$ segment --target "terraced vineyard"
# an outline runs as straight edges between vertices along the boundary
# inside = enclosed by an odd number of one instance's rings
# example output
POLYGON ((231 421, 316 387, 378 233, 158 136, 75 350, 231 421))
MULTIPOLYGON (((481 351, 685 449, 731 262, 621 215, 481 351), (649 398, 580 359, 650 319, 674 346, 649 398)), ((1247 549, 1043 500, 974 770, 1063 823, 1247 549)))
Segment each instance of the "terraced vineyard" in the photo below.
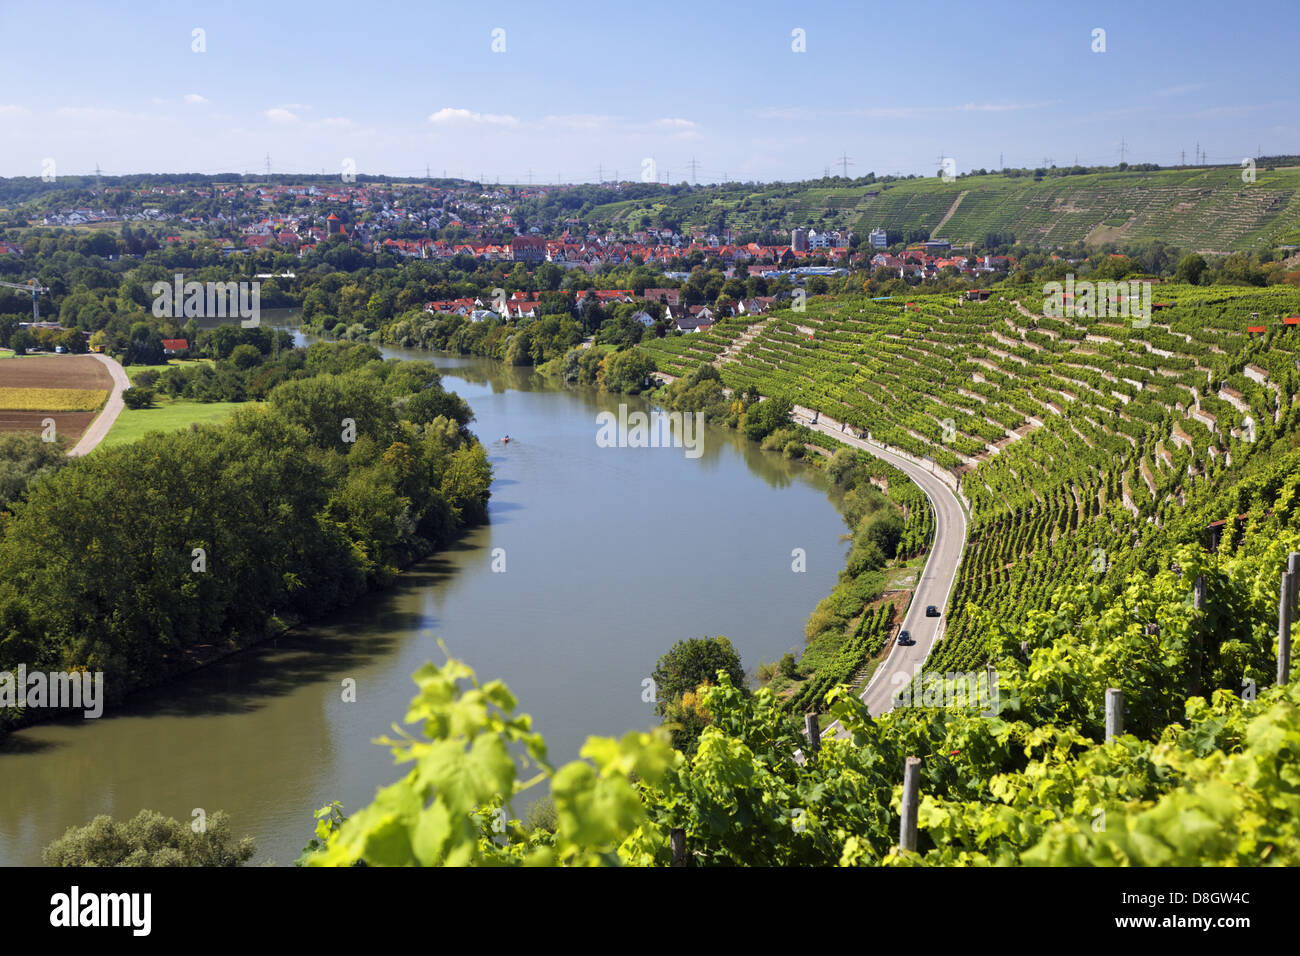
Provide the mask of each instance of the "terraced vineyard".
POLYGON ((705 333, 695 332, 660 339, 654 338, 644 340, 641 345, 642 349, 654 356, 659 370, 675 376, 680 376, 701 364, 717 363, 731 345, 737 342, 751 326, 766 320, 765 316, 742 316, 721 320, 705 333))
MULTIPOLYGON (((1054 589, 1070 581, 1113 581, 1135 567, 1127 555, 1150 537, 1184 525, 1194 510, 1202 524, 1225 517, 1235 506, 1222 496, 1258 457, 1286 445, 1300 418, 1300 330, 1283 326, 1281 318, 1300 311, 1300 292, 1280 287, 1258 290, 1160 285, 1153 298, 1172 306, 1156 311, 1146 329, 1122 318, 1045 318, 1040 288, 1005 289, 983 304, 960 302, 952 296, 919 296, 909 309, 901 300, 878 302, 852 297, 810 299, 805 312, 782 311, 720 369, 726 386, 790 398, 916 456, 928 456, 955 473, 971 509, 970 536, 953 595, 946 635, 930 659, 937 670, 971 670, 991 655, 983 612, 1006 624, 1048 607, 1054 589), (1254 323, 1267 327, 1262 336, 1245 332, 1254 323)), ((691 359, 678 355, 677 370, 689 370, 691 359)))
POLYGON ((1249 249, 1295 237, 1300 218, 1300 168, 1258 169, 1254 183, 1243 183, 1241 168, 1230 166, 1149 171, 1119 170, 1073 176, 1034 178, 993 175, 963 177, 949 183, 933 177, 889 183, 835 187, 809 184, 711 187, 661 201, 622 201, 595 207, 591 214, 593 221, 621 224, 635 223, 643 213, 665 212, 685 228, 708 228, 720 220, 736 234, 770 228, 786 231, 796 226, 851 228, 864 237, 875 226, 897 231, 934 230, 960 194, 962 201, 940 232, 955 242, 980 242, 988 232, 1011 232, 1020 241, 1051 246, 1069 243, 1158 239, 1185 249, 1218 252, 1249 249))

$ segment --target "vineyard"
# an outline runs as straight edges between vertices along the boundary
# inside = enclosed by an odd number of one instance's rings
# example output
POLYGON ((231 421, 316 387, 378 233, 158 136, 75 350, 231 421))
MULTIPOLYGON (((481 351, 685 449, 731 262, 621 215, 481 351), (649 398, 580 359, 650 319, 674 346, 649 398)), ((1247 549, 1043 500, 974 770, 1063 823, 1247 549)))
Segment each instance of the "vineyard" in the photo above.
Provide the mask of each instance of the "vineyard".
POLYGON ((665 215, 684 229, 728 227, 734 234, 801 227, 851 229, 864 236, 876 226, 895 231, 935 230, 959 196, 962 200, 942 228, 942 236, 957 242, 981 242, 988 232, 1011 233, 1022 242, 1055 246, 1078 241, 1096 242, 1158 239, 1189 250, 1224 252, 1256 248, 1292 236, 1300 217, 1300 168, 1257 169, 1254 182, 1243 182, 1241 168, 1228 166, 1147 171, 1119 170, 1040 179, 997 175, 965 176, 948 183, 933 177, 878 184, 833 186, 774 184, 762 187, 720 186, 683 194, 665 201, 627 200, 594 207, 591 219, 615 225, 636 223, 642 215, 665 215))
POLYGON ((952 470, 971 509, 969 539, 954 588, 945 636, 930 657, 935 669, 965 671, 982 666, 991 654, 980 614, 993 613, 1012 623, 1051 606, 1052 592, 1066 581, 1116 582, 1134 568, 1133 550, 1158 535, 1185 540, 1189 513, 1203 525, 1226 516, 1236 506, 1218 500, 1219 490, 1230 487, 1296 427, 1300 386, 1300 333, 1280 321, 1300 310, 1300 292, 1277 288, 1253 290, 1161 285, 1154 296, 1160 305, 1147 324, 1124 318, 1046 318, 1039 288, 1007 288, 981 304, 938 295, 919 295, 910 303, 851 297, 814 297, 802 312, 779 311, 736 351, 743 324, 719 325, 690 350, 673 338, 648 344, 661 367, 680 375, 702 362, 716 363, 728 388, 782 397, 841 421, 879 441, 952 470))

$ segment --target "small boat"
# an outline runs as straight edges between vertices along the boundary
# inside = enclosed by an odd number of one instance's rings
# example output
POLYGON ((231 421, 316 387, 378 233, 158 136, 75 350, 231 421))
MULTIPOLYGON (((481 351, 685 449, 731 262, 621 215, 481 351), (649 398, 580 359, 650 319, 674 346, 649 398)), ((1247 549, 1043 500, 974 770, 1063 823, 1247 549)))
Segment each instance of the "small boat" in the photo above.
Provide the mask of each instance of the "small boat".
POLYGON ((507 445, 511 440, 510 436, 507 435, 502 438, 502 442, 507 445))

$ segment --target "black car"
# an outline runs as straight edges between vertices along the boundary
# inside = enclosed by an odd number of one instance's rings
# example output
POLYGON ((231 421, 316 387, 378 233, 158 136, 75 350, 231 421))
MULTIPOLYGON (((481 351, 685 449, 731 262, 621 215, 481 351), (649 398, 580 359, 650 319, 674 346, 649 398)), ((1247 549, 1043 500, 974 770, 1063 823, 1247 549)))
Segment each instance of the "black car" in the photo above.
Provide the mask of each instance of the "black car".
POLYGON ((911 636, 909 630, 901 630, 897 637, 897 644, 904 646, 911 646, 915 644, 915 640, 911 636))
POLYGON ((929 605, 926 609, 926 617, 939 617, 940 613, 939 609, 933 605, 929 605))

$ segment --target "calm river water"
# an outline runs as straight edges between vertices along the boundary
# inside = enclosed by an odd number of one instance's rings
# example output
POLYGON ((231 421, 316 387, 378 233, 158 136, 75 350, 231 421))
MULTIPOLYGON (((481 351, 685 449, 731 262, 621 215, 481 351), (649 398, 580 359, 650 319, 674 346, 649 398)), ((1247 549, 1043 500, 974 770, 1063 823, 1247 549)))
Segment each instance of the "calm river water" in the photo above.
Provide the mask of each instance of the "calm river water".
POLYGON ((415 689, 409 677, 424 660, 443 660, 438 640, 485 679, 504 679, 545 736, 555 765, 574 759, 587 735, 617 735, 656 723, 641 686, 659 656, 680 638, 724 634, 733 640, 749 671, 801 645, 804 621, 843 567, 845 549, 835 496, 819 472, 766 451, 724 429, 705 428, 701 458, 687 458, 681 448, 601 448, 595 443, 599 411, 650 407, 637 399, 552 387, 531 372, 488 361, 386 349, 388 354, 434 362, 476 413, 472 427, 487 447, 495 470, 490 525, 473 531, 449 551, 403 574, 398 584, 333 617, 195 673, 97 720, 29 728, 0 744, 0 864, 38 864, 42 846, 101 812, 123 820, 148 807, 187 821, 195 808, 230 813, 235 833, 255 836, 259 860, 290 864, 312 834, 314 810, 337 798, 351 812, 400 775, 387 749, 370 742, 402 717, 415 689), (793 548, 806 549, 807 573, 791 573, 793 548), (345 678, 356 679, 357 701, 342 701, 345 678), (494 549, 504 549, 505 573, 492 571, 494 549))

